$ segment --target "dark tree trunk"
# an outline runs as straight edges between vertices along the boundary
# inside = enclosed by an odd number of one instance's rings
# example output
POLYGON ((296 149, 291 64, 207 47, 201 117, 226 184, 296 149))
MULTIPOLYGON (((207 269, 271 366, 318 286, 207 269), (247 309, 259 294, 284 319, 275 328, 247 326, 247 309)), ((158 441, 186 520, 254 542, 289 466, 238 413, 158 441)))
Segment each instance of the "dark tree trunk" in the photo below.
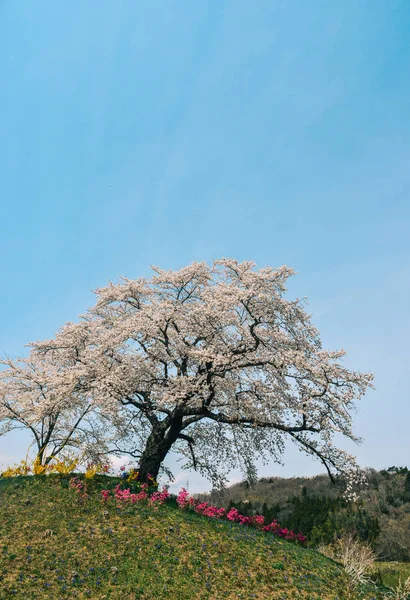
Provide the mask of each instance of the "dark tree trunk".
POLYGON ((139 464, 139 481, 144 482, 148 482, 148 475, 151 475, 156 481, 157 479, 160 467, 182 429, 182 418, 174 418, 167 427, 164 423, 153 428, 147 440, 145 448, 141 456, 139 464))

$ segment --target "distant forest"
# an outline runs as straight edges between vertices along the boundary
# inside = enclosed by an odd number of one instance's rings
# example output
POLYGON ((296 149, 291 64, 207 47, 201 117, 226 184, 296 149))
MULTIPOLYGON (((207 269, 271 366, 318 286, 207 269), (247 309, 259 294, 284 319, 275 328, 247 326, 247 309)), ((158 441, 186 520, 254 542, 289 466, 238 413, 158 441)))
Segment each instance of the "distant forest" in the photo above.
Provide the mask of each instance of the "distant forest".
POLYGON ((236 507, 242 514, 249 515, 257 513, 262 514, 268 519, 276 518, 283 526, 296 531, 302 531, 308 538, 308 543, 312 547, 330 543, 344 532, 351 532, 361 540, 368 541, 379 555, 380 560, 410 562, 410 470, 406 467, 393 467, 383 470, 366 469, 367 485, 360 490, 359 500, 355 503, 344 500, 343 493, 345 486, 344 482, 340 477, 334 486, 327 476, 284 478, 276 477, 262 478, 252 484, 246 480, 228 487, 224 492, 212 492, 195 495, 200 499, 218 503, 225 508, 236 507))

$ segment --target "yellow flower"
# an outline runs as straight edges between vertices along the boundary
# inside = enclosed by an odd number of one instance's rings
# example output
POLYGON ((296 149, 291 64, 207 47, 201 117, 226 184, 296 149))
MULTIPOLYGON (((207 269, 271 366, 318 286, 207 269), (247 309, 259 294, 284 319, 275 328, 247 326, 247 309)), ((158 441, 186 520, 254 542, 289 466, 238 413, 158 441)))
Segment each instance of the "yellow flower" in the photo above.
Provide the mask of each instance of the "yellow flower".
POLYGON ((36 475, 42 475, 46 473, 49 470, 47 466, 46 465, 42 465, 39 459, 37 457, 33 464, 33 473, 36 475))
POLYGON ((139 471, 137 471, 133 469, 132 468, 127 479, 128 481, 132 481, 138 479, 139 471))
POLYGON ((86 469, 85 473, 85 477, 88 479, 92 479, 95 476, 99 469, 98 465, 94 465, 86 469))
POLYGON ((59 461, 53 465, 53 469, 54 471, 63 475, 67 475, 72 472, 74 471, 74 470, 77 466, 79 462, 79 459, 65 459, 60 461, 59 461))

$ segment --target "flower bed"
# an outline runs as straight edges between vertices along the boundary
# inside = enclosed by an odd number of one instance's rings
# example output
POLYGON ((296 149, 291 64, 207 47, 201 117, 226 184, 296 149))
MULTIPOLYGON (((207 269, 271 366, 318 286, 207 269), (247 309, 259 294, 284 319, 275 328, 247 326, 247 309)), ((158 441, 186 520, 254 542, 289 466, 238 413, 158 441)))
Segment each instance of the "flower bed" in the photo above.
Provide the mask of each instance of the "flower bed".
POLYGON ((227 513, 224 508, 220 508, 210 505, 206 502, 199 502, 195 499, 190 497, 186 489, 182 488, 177 498, 177 503, 181 510, 190 509, 209 518, 224 518, 232 522, 236 522, 242 525, 250 526, 266 532, 271 532, 281 538, 291 541, 298 542, 302 544, 306 542, 306 537, 301 533, 296 533, 280 526, 275 519, 269 524, 265 525, 265 520, 263 515, 244 516, 239 513, 237 509, 233 508, 227 513))
MULTIPOLYGON (((302 544, 306 542, 306 537, 301 533, 296 533, 280 526, 275 519, 269 524, 265 524, 265 520, 263 515, 244 516, 239 513, 237 509, 233 508, 227 512, 224 508, 220 508, 210 505, 206 502, 200 502, 194 498, 190 497, 186 489, 182 488, 178 495, 176 500, 178 507, 182 510, 192 510, 196 513, 209 518, 225 519, 231 522, 236 522, 242 525, 253 527, 265 532, 270 532, 288 541, 295 542, 302 544)), ((151 494, 149 492, 148 484, 142 484, 138 493, 134 493, 129 489, 121 489, 120 482, 113 491, 107 490, 102 490, 101 493, 104 501, 115 500, 119 506, 124 503, 135 503, 147 501, 149 505, 160 504, 164 504, 170 497, 167 486, 161 491, 156 491, 151 494)), ((84 490, 77 488, 80 493, 84 490)), ((75 482, 72 487, 76 487, 75 482)))

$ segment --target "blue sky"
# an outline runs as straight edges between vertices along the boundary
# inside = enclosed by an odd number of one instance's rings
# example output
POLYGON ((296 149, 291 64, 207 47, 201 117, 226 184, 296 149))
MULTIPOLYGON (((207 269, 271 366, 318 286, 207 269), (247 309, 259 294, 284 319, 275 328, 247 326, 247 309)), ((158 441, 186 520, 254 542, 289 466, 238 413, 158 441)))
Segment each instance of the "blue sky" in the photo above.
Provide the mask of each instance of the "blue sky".
MULTIPOLYGON (((66 321, 73 320, 94 301, 91 290, 123 275, 135 277, 149 274, 149 264, 175 269, 196 260, 211 260, 222 256, 255 260, 259 266, 288 264, 299 272, 290 285, 289 296, 307 296, 314 321, 328 349, 346 348, 349 367, 374 372, 376 389, 361 400, 355 430, 366 439, 361 447, 344 444, 364 465, 378 468, 404 464, 410 455, 410 407, 407 375, 409 362, 410 224, 410 5, 407 1, 349 0, 338 3, 293 1, 141 1, 33 2, 0 2, 0 180, 1 224, 0 353, 21 354, 27 341, 49 338, 66 321)), ((283 469, 274 464, 262 468, 259 474, 288 476, 321 473, 321 466, 289 448, 283 469)), ((14 462, 25 454, 26 438, 17 435, 0 440, 0 463, 14 462)), ((179 481, 189 478, 192 491, 210 487, 194 474, 180 473, 179 481)), ((172 456, 168 462, 177 474, 181 468, 172 456)))

